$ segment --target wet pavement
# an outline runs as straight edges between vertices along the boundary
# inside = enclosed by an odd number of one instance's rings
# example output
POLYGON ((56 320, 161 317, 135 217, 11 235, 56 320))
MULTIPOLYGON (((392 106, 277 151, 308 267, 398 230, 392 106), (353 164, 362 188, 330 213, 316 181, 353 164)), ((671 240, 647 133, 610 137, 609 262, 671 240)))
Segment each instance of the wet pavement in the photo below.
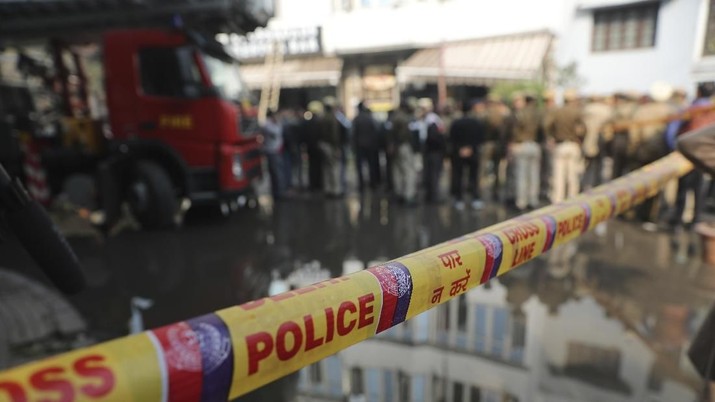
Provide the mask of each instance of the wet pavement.
MULTIPOLYGON (((508 274, 386 332, 240 399, 246 401, 495 401, 696 401, 703 385, 687 359, 686 351, 715 296, 715 270, 700 263, 697 239, 688 234, 649 233, 634 223, 612 220, 581 240, 556 250, 508 274)), ((458 211, 447 205, 428 205, 408 210, 392 204, 382 197, 335 199, 302 198, 274 204, 264 197, 256 209, 243 209, 228 219, 194 215, 183 229, 169 232, 142 232, 127 230, 105 241, 89 232, 70 239, 85 268, 90 288, 76 297, 65 297, 54 292, 31 262, 12 242, 0 244, 0 367, 9 367, 58 352, 169 323, 350 272, 494 224, 509 217, 504 208, 492 205, 481 211, 458 211)))

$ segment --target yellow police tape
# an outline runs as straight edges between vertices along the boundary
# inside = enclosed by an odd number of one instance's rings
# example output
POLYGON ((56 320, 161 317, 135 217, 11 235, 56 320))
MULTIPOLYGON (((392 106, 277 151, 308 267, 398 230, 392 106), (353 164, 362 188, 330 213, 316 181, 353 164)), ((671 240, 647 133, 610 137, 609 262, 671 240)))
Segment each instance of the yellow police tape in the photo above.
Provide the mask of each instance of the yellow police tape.
POLYGON ((467 291, 532 259, 554 247, 574 239, 603 222, 656 194, 667 182, 688 172, 693 166, 679 154, 673 154, 630 174, 571 199, 345 277, 333 279, 301 289, 229 308, 197 318, 21 366, 0 373, 0 401, 78 401, 103 400, 125 402, 221 401, 237 397, 370 337, 467 291))

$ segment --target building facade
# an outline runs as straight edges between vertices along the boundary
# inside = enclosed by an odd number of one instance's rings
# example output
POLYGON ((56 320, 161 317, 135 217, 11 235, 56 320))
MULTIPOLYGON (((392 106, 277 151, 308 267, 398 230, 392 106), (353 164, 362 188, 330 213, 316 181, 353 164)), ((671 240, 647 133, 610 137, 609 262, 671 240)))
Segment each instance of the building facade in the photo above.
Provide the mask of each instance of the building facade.
POLYGON ((702 63, 706 20, 710 20, 710 0, 659 1, 607 0, 582 0, 570 2, 567 6, 569 14, 559 36, 557 62, 563 65, 573 62, 577 62, 579 75, 583 78, 582 88, 585 92, 608 93, 620 90, 646 92, 655 81, 663 81, 693 94, 695 82, 715 79, 715 68, 706 68, 702 63), (699 68, 704 71, 696 73, 699 68))
MULTIPOLYGON (((443 79, 450 96, 463 97, 483 96, 493 84, 506 81, 535 81, 552 88, 578 87, 582 92, 604 94, 620 91, 647 93, 654 81, 662 81, 693 94, 695 83, 715 79, 715 20, 712 0, 507 0, 497 2, 467 0, 307 0, 299 2, 280 1, 277 6, 277 16, 269 26, 268 31, 320 27, 320 56, 333 60, 323 75, 331 78, 320 83, 324 90, 312 93, 323 95, 334 92, 348 111, 364 98, 380 109, 389 109, 403 96, 434 96, 438 89, 439 79, 443 79), (574 66, 567 75, 564 71, 566 66, 574 66), (341 79, 336 82, 336 69, 341 79)), ((294 79, 289 87, 295 87, 297 83, 294 79)), ((258 74, 260 65, 252 70, 258 74)), ((316 87, 315 81, 306 86, 316 87)))

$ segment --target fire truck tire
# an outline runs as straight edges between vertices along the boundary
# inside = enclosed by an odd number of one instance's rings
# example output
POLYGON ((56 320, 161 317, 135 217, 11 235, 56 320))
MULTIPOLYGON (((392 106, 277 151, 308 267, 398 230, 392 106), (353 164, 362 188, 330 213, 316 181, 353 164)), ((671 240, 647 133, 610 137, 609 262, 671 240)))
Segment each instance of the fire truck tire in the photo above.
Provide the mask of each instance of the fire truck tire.
POLYGON ((178 199, 175 193, 173 184, 166 170, 160 165, 152 161, 137 161, 134 167, 134 172, 127 190, 127 199, 133 215, 144 229, 166 229, 176 226, 176 218, 179 207, 178 199))

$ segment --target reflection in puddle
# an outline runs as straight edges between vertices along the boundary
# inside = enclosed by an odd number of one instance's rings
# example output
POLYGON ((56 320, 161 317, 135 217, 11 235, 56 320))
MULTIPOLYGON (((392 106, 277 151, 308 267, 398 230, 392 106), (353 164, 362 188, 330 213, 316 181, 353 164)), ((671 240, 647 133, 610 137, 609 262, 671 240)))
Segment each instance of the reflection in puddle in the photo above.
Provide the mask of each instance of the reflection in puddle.
POLYGON ((152 307, 154 303, 152 300, 140 297, 132 297, 130 302, 131 314, 128 326, 129 326, 129 334, 136 334, 144 331, 145 329, 142 311, 146 310, 152 307))
POLYGON ((655 238, 635 240, 638 233, 618 223, 618 229, 609 234, 604 231, 583 242, 584 249, 598 248, 587 254, 579 251, 578 242, 560 248, 532 263, 383 333, 378 336, 300 371, 299 390, 306 400, 394 401, 692 401, 699 395, 702 383, 685 355, 690 341, 703 318, 713 294, 711 287, 704 298, 687 291, 698 282, 673 271, 671 262, 677 258, 677 248, 646 255, 637 252, 638 243, 662 244, 662 239, 655 238), (614 259, 603 250, 620 240, 628 251, 614 259), (600 236, 611 236, 610 243, 599 240, 600 236))
MULTIPOLYGON (((684 355, 715 294, 715 270, 704 267, 697 260, 692 236, 645 232, 638 226, 614 220, 578 242, 564 247, 372 339, 322 361, 240 399, 244 401, 535 401, 692 401, 699 393, 701 384, 684 355)), ((180 231, 157 233, 127 231, 101 244, 86 238, 71 241, 92 280, 87 291, 67 301, 35 282, 0 270, 0 366, 8 367, 90 342, 126 335, 128 321, 132 331, 156 327, 358 270, 479 229, 507 218, 507 211, 491 206, 479 211, 457 212, 447 205, 399 208, 376 196, 341 200, 299 199, 274 204, 262 199, 260 208, 240 211, 227 219, 191 224, 180 231), (153 301, 151 308, 146 308, 141 298, 153 301)), ((4 265, 30 273, 29 263, 6 245, 0 245, 4 265)))

